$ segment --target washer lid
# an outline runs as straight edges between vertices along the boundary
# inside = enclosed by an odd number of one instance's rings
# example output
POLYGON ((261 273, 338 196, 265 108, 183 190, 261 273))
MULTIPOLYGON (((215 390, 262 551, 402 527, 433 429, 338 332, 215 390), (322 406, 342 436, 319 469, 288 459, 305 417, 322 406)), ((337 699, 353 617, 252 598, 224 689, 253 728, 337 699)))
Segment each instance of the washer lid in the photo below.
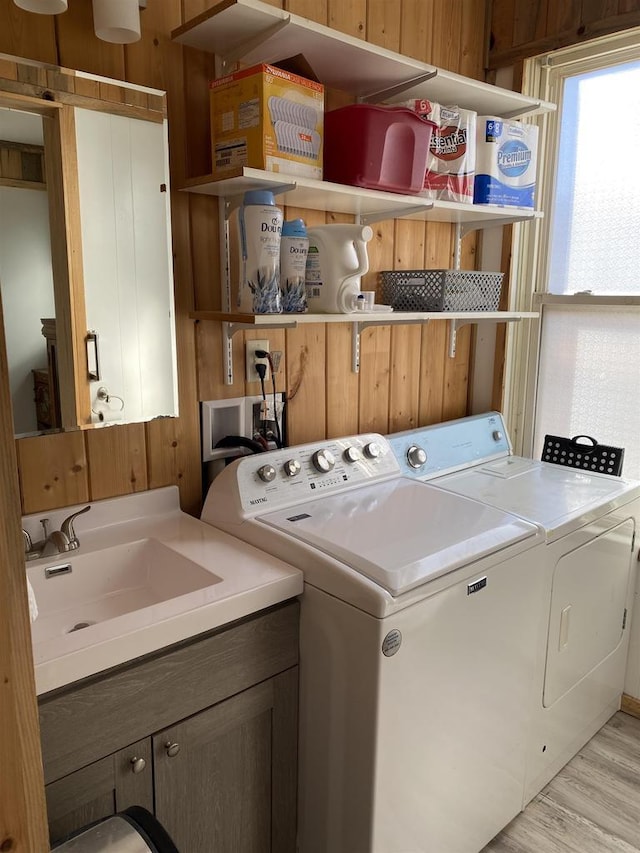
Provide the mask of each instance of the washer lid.
POLYGON ((314 500, 261 516, 258 520, 309 544, 366 576, 396 596, 433 579, 536 534, 536 528, 506 513, 422 483, 397 478, 393 480, 314 500))
POLYGON ((439 487, 489 504, 538 524, 545 529, 549 538, 562 534, 608 512, 621 503, 625 503, 640 495, 640 484, 609 475, 594 473, 516 456, 511 456, 430 481, 439 487))

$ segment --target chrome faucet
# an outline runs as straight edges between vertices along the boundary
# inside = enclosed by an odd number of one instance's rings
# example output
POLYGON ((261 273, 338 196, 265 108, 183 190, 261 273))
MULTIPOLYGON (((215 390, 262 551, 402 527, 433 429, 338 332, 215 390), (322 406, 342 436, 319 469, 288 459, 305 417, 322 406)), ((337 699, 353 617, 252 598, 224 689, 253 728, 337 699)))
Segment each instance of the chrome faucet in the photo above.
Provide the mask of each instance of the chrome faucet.
POLYGON ((37 559, 41 557, 50 556, 60 553, 65 553, 76 549, 81 545, 74 529, 74 521, 80 515, 89 511, 92 506, 87 506, 64 519, 58 531, 49 531, 49 518, 43 518, 40 522, 43 528, 43 538, 33 543, 28 532, 23 529, 23 534, 25 557, 27 561, 37 559))

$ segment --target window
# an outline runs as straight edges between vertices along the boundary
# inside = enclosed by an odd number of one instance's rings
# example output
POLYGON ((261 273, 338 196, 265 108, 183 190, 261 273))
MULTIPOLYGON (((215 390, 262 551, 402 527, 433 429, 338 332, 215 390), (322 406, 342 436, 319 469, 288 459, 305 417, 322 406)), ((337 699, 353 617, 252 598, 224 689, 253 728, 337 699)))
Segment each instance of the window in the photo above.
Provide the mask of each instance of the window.
POLYGON ((555 190, 550 210, 553 224, 550 244, 549 293, 572 294, 588 290, 595 294, 640 294, 640 239, 634 239, 640 232, 640 62, 633 62, 563 78, 555 190))
POLYGON ((541 317, 527 340, 523 339, 513 361, 526 381, 510 395, 521 414, 521 450, 539 458, 545 434, 590 435, 603 443, 625 447, 624 476, 640 478, 640 219, 640 31, 629 31, 528 61, 524 92, 558 103, 558 113, 542 120, 540 162, 545 164, 539 185, 539 202, 546 215, 529 237, 521 227, 518 247, 520 306, 540 309, 541 317))

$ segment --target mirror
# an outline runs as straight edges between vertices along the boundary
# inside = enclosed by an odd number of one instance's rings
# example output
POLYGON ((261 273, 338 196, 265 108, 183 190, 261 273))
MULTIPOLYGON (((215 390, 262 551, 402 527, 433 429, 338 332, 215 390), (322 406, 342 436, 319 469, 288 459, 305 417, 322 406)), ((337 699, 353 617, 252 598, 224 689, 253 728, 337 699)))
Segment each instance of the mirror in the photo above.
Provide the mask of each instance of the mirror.
POLYGON ((163 92, 9 57, 0 57, 16 65, 15 77, 0 75, 0 275, 16 434, 144 421, 177 414, 177 379, 170 225, 167 126, 163 92))
POLYGON ((55 314, 48 203, 44 173, 44 148, 42 118, 38 115, 7 109, 0 109, 0 279, 5 320, 5 332, 14 420, 14 431, 19 434, 51 429, 59 425, 59 405, 49 387, 49 370, 47 364, 47 340, 43 335, 41 318, 53 318, 55 314), (30 155, 33 160, 30 169, 24 162, 30 155))

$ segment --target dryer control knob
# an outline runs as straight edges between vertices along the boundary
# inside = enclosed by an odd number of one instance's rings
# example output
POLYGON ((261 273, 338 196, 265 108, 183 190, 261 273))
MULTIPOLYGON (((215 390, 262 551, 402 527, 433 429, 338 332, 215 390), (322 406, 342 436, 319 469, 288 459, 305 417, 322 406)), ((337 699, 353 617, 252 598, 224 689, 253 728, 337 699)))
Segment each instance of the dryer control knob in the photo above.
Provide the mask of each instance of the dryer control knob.
POLYGON ((270 464, 266 464, 259 468, 257 473, 259 477, 262 481, 267 483, 271 482, 275 479, 276 475, 276 471, 274 467, 270 464))
POLYGON ((503 433, 499 430, 494 430, 492 434, 493 439, 497 442, 502 440, 504 437, 503 433))
POLYGON ((425 451, 421 446, 413 445, 408 448, 406 455, 408 463, 412 468, 417 469, 421 468, 427 462, 427 455, 425 451))
POLYGON ((317 470, 322 473, 326 473, 332 470, 335 465, 335 459, 332 453, 328 450, 319 450, 314 453, 312 457, 312 463, 317 470))
POLYGON ((283 466, 285 473, 288 477, 295 477, 300 473, 301 469, 301 463, 296 459, 292 459, 286 461, 283 466))
POLYGON ((354 463, 360 460, 361 454, 359 448, 354 446, 350 446, 345 449, 343 455, 345 460, 349 463, 354 463))
POLYGON ((364 452, 365 456, 371 459, 375 459, 379 457, 382 452, 381 448, 379 444, 375 442, 370 442, 364 446, 364 452))

